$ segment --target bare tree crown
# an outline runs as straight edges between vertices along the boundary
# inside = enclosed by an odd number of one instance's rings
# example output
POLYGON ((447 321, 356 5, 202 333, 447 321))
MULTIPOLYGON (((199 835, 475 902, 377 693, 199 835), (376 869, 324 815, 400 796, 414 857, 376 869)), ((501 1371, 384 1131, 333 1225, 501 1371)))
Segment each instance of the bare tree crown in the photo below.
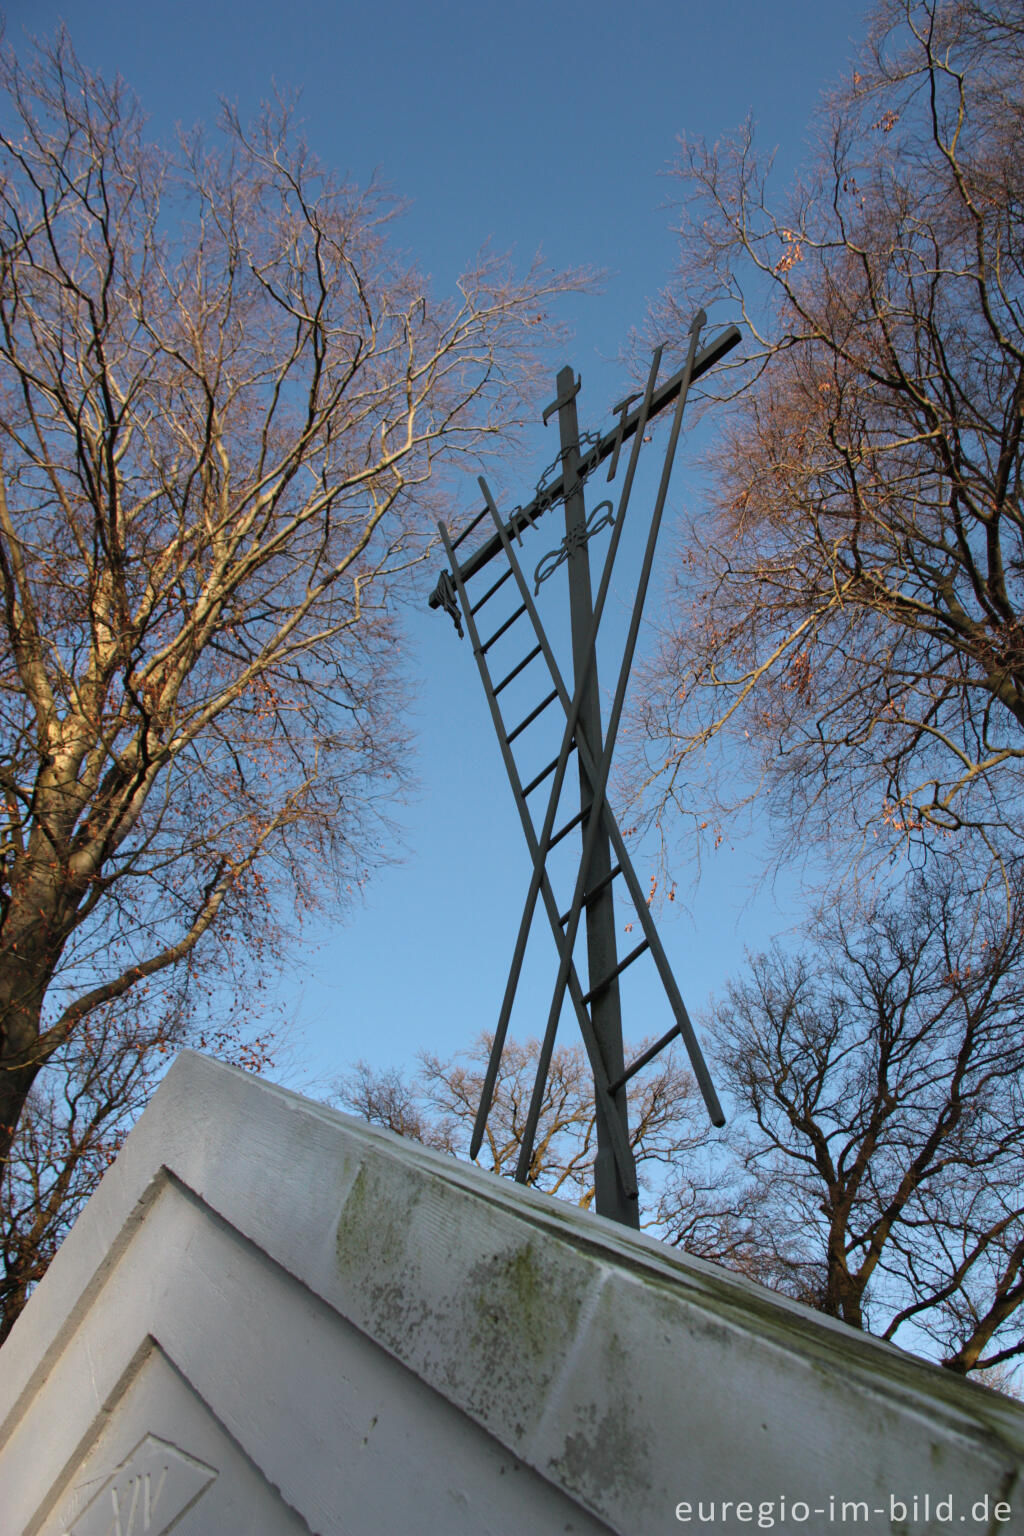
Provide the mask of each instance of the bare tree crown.
POLYGON ((780 950, 753 958, 747 977, 731 984, 717 1018, 719 1068, 747 1119, 746 1135, 734 1147, 740 1179, 723 1178, 721 1194, 731 1190, 733 1220, 722 1225, 714 1199, 689 1235, 697 1250, 721 1258, 851 1324, 932 1352, 959 1373, 1003 1365, 1024 1354, 1019 1322, 1024 1298, 1024 1212, 1019 1173, 1024 1141, 1024 1052, 1018 1024, 1024 996, 1020 887, 1009 905, 986 897, 941 867, 911 887, 906 901, 885 900, 868 912, 833 907, 808 926, 809 949, 794 957, 780 950))
POLYGON ((995 839, 1019 835, 1024 735, 1022 420, 1024 399, 1024 181, 1019 150, 1024 123, 1024 31, 1016 5, 887 0, 875 11, 869 43, 850 79, 832 93, 819 120, 817 156, 784 201, 775 198, 750 126, 730 145, 685 144, 680 159, 684 293, 670 296, 658 314, 659 325, 723 295, 742 310, 749 340, 734 371, 727 427, 714 449, 713 519, 695 517, 678 571, 676 619, 649 674, 645 717, 647 789, 657 807, 677 802, 709 739, 724 731, 737 746, 738 773, 724 800, 770 786, 775 808, 837 833, 872 826, 877 834, 937 842, 968 825, 995 839))
POLYGON ((581 281, 534 267, 517 279, 506 262, 485 254, 465 272, 452 298, 436 298, 390 240, 394 205, 381 190, 341 184, 316 160, 281 102, 248 127, 226 108, 215 135, 188 134, 171 151, 147 144, 141 110, 123 83, 109 85, 82 67, 63 32, 53 46, 0 55, 0 781, 0 1158, 6 1157, 36 1075, 82 1024, 152 977, 165 976, 241 934, 256 967, 278 901, 308 902, 329 887, 339 900, 381 853, 382 809, 402 779, 400 648, 393 601, 431 541, 443 469, 498 442, 531 396, 552 294, 581 281))

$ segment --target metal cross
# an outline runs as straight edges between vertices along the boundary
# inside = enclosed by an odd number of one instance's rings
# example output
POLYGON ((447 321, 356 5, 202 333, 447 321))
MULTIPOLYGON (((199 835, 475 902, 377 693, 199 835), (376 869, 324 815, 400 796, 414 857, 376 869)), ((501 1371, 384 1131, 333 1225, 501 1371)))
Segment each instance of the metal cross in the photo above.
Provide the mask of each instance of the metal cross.
POLYGON ((460 635, 465 621, 533 864, 532 873, 495 1034, 471 1146, 475 1157, 482 1142, 517 986, 538 900, 543 903, 558 951, 558 969, 516 1172, 517 1181, 527 1181, 559 1017, 568 990, 594 1076, 597 1135, 595 1201, 598 1212, 631 1226, 639 1226, 636 1168, 630 1145, 626 1085, 633 1076, 677 1036, 682 1038, 713 1124, 725 1123, 720 1104, 625 844, 605 794, 689 387, 739 342, 739 331, 732 326, 699 352, 697 343, 706 318, 701 311, 691 325, 684 367, 659 388, 660 347, 656 350, 642 397, 632 394, 615 407, 618 423, 606 434, 580 440, 576 404, 580 382, 567 367, 558 374, 556 399, 544 412, 544 423, 557 412, 560 438, 560 473, 550 482, 546 471, 531 502, 503 522, 485 479, 479 479, 486 507, 454 541, 443 521, 438 526, 451 569, 442 572, 429 604, 450 614, 460 635), (595 644, 647 424, 673 403, 674 414, 607 728, 603 732, 595 644), (650 952, 674 1017, 673 1028, 629 1066, 625 1064, 618 978, 629 965, 650 952), (534 602, 540 587, 563 564, 567 566, 573 663, 572 695, 562 678, 534 602), (559 753, 524 785, 511 746, 557 699, 565 716, 559 753), (559 500, 565 507, 565 537, 536 564, 532 593, 513 543, 559 500), (542 657, 552 689, 512 730, 506 727, 498 700, 503 690, 538 658, 542 657), (548 853, 578 825, 582 847, 570 906, 560 913, 547 870, 548 853), (498 683, 491 676, 487 653, 503 635, 525 619, 537 642, 498 683), (621 449, 633 439, 617 508, 604 499, 587 515, 583 491, 587 478, 610 456, 609 482, 615 477, 621 449), (620 961, 616 947, 613 883, 620 876, 643 932, 643 940, 620 961), (475 616, 510 579, 516 584, 521 603, 487 639, 482 641, 475 616), (570 755, 576 750, 581 809, 558 830, 554 824, 570 755), (595 600, 592 589, 588 541, 609 525, 612 529, 595 600), (495 558, 501 559, 503 574, 472 603, 466 584, 495 558), (488 517, 495 531, 461 564, 454 551, 488 517), (586 929, 588 985, 584 990, 573 957, 581 920, 586 929), (527 799, 549 779, 548 799, 539 830, 527 799))

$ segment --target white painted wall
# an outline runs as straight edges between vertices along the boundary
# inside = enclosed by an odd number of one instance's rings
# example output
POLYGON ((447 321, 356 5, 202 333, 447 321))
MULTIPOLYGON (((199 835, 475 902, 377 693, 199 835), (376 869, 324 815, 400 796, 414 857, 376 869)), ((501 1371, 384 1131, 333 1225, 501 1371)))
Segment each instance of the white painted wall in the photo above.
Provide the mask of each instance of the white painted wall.
POLYGON ((161 1536, 293 1536, 493 1536, 743 1530, 1024 1531, 1024 1411, 1004 1399, 653 1241, 429 1151, 188 1052, 179 1058, 0 1352, 0 1536, 161 1536))

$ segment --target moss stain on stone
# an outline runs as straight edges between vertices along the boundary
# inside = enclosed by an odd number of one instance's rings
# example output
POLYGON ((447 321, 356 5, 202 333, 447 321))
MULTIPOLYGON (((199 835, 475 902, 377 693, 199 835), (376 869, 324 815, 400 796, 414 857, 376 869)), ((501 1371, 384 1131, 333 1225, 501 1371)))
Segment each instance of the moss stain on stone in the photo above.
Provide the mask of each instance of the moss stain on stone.
POLYGON ((557 1257, 545 1257, 533 1235, 526 1242, 477 1262, 467 1276, 466 1295, 474 1315, 466 1346, 479 1384, 473 1393, 482 1412, 500 1403, 516 1415, 516 1433, 523 1436, 542 1410, 545 1394, 575 1333, 583 1295, 557 1257))
POLYGON ((607 1516, 619 1504, 635 1499, 637 1487, 649 1487, 652 1480, 649 1445, 643 1427, 646 1422, 642 1391, 636 1389, 630 1356, 617 1331, 612 1331, 606 1341, 601 1362, 605 1378, 599 1407, 593 1402, 577 1415, 577 1431, 566 1436, 560 1456, 550 1464, 569 1488, 578 1493, 590 1506, 607 1516))
POLYGON ((350 1289, 351 1316, 400 1354, 403 1346, 424 1320, 425 1307, 419 1299, 409 1255, 408 1232, 423 1189, 420 1180, 383 1178, 375 1156, 366 1157, 351 1186, 339 1219, 335 1248, 338 1273, 350 1289))

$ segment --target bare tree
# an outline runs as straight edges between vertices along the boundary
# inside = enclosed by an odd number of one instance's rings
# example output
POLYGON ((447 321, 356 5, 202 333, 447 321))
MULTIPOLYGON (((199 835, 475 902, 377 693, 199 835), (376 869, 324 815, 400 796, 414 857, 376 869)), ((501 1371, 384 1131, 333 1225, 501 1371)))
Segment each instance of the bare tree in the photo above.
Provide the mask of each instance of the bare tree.
MULTIPOLYGON (((447 1059, 423 1052, 413 1079, 400 1072, 358 1063, 337 1085, 335 1101, 371 1122, 466 1159, 491 1047, 491 1036, 483 1035, 467 1050, 447 1059)), ((641 1182, 641 1201, 648 1225, 658 1223, 668 1171, 690 1166, 690 1155, 707 1146, 710 1136, 693 1079, 671 1050, 635 1076, 630 1093, 630 1139, 641 1182)), ((583 1046, 561 1046, 553 1051, 528 1179, 533 1186, 589 1209, 594 1199, 593 1163, 597 1148, 593 1078, 583 1046)), ((482 1152, 481 1165, 502 1177, 514 1177, 538 1061, 539 1041, 508 1042, 502 1056, 482 1152)), ((671 1207, 677 1212, 682 1193, 676 1182, 671 1207)))
POLYGON ((0 56, 0 782, 0 1157, 7 1168, 20 1122, 34 1135, 55 1088, 41 1085, 27 1110, 40 1069, 71 1049, 78 1081, 94 1082, 87 1040, 143 982, 232 947, 256 967, 282 898, 308 904, 327 888, 341 899, 380 855, 381 809, 401 781, 399 651, 392 601, 430 541, 438 470, 491 444, 528 398, 551 294, 578 281, 533 269, 520 281, 496 258, 477 261, 450 300, 436 300, 387 240, 393 208, 381 191, 339 184, 315 159, 281 107, 268 108, 250 130, 226 109, 214 142, 190 134, 171 153, 146 144, 139 107, 121 82, 110 86, 81 67, 64 35, 21 62, 9 49, 0 56))
POLYGON ((1024 1045, 1019 1026, 1024 1000, 1024 893, 1018 890, 1008 911, 953 882, 946 867, 914 885, 903 904, 890 900, 852 922, 834 907, 809 928, 810 950, 797 957, 778 951, 753 959, 748 978, 732 985, 716 1019, 720 1068, 747 1126, 734 1166, 722 1177, 726 1200, 684 1204, 674 1238, 859 1328, 938 1352, 944 1364, 959 1373, 1001 1366, 1024 1356, 1024 1194, 1019 1177, 1024 1146, 1024 1045))
POLYGON ((771 192, 771 158, 758 154, 750 126, 731 144, 686 143, 675 169, 682 195, 680 285, 659 307, 656 324, 683 333, 694 303, 726 298, 728 313, 742 312, 748 342, 713 419, 725 425, 709 453, 711 515, 694 518, 682 543, 670 624, 647 680, 639 778, 659 815, 674 806, 713 824, 693 782, 710 741, 721 734, 730 782, 719 781, 719 806, 771 789, 768 805, 841 838, 851 829, 942 846, 966 825, 1003 847, 1019 840, 1024 733, 1024 510, 1021 503, 1024 324, 1024 19, 1011 0, 881 0, 853 78, 830 93, 817 123, 817 156, 785 198, 771 192))
POLYGON ((94 1011, 182 959, 208 934, 266 910, 274 883, 309 900, 322 878, 358 880, 373 849, 375 806, 400 777, 391 592, 426 548, 433 472, 458 455, 477 455, 529 389, 546 298, 565 283, 535 270, 517 282, 500 261, 484 260, 464 276, 454 301, 435 301, 387 244, 388 200, 333 181, 277 108, 248 130, 226 110, 215 147, 193 134, 171 155, 147 145, 133 97, 83 70, 64 35, 24 65, 8 50, 0 64, 5 130, 0 137, 0 450, 0 707, 5 825, 0 860, 0 1156, 7 1150, 36 1073, 94 1011))
POLYGON ((42 1278, 59 1245, 116 1154, 174 1054, 185 1046, 202 1049, 249 1071, 261 1072, 275 1065, 273 1033, 264 1026, 258 1032, 252 1027, 250 1006, 233 1010, 222 995, 219 1024, 204 1024, 192 979, 181 969, 167 973, 157 996, 144 986, 91 1012, 50 1058, 29 1092, 0 1186, 0 1343, 8 1335, 36 1283, 42 1278))
POLYGON ((335 1085, 332 1097, 342 1107, 358 1115, 370 1124, 380 1126, 424 1145, 456 1155, 455 1139, 456 1127, 450 1118, 437 1119, 432 1105, 424 1101, 422 1080, 410 1081, 403 1069, 377 1068, 360 1059, 335 1085))

